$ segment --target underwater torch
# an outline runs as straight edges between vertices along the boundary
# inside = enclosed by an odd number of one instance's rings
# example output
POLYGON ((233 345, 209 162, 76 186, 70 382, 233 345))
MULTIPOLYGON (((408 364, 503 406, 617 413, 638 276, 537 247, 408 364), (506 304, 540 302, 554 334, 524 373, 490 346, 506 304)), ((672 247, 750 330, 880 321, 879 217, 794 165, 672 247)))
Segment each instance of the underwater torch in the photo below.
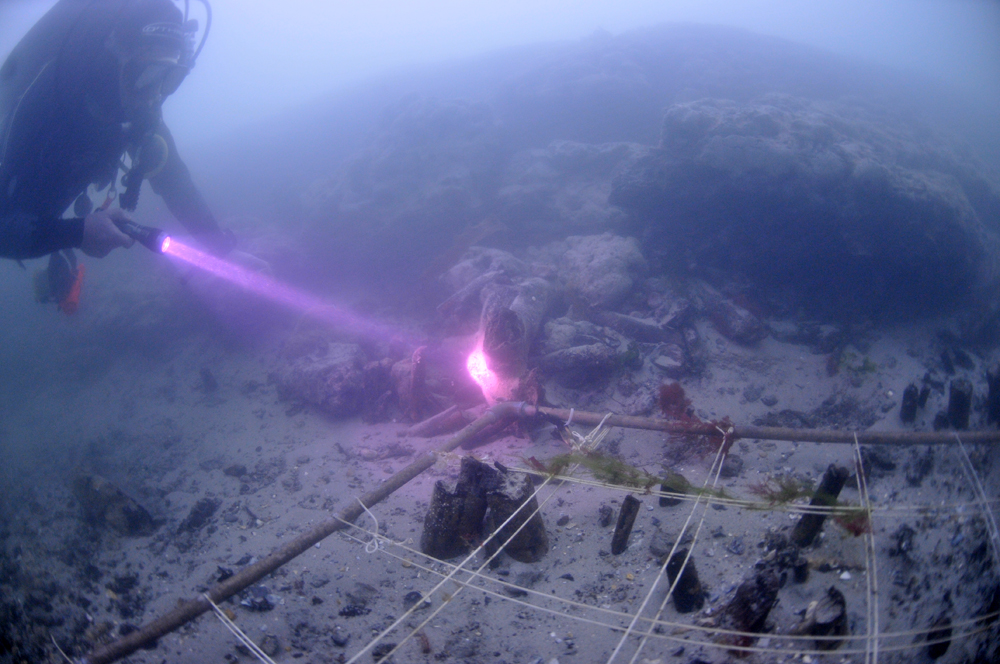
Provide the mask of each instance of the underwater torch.
POLYGON ((155 253, 165 253, 169 248, 171 241, 170 236, 165 232, 157 228, 141 225, 132 221, 124 220, 116 220, 115 224, 122 232, 149 249, 155 253))

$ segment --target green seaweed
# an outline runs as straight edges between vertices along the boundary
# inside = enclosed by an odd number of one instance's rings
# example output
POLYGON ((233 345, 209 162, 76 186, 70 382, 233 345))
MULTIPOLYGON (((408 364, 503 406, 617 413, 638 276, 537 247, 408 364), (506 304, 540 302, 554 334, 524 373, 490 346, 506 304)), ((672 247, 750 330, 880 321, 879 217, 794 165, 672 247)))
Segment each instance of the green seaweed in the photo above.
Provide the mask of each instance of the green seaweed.
POLYGON ((749 486, 749 491, 753 494, 766 500, 769 506, 783 505, 802 498, 812 498, 814 493, 810 485, 789 475, 770 476, 763 481, 749 486))
POLYGON ((849 350, 845 350, 840 354, 839 363, 839 367, 858 375, 869 374, 874 374, 878 372, 878 365, 866 355, 859 358, 858 354, 849 350))
POLYGON ((868 511, 864 507, 848 503, 838 502, 836 505, 836 510, 832 516, 833 520, 840 526, 856 537, 860 536, 871 531, 871 522, 868 511))
POLYGON ((623 372, 628 372, 641 369, 643 365, 643 359, 640 346, 635 342, 630 342, 625 350, 617 355, 616 359, 619 370, 623 372))
POLYGON ((662 475, 655 475, 644 470, 630 465, 615 457, 591 451, 591 452, 561 454, 551 458, 544 463, 533 457, 527 461, 538 470, 554 476, 562 475, 567 467, 577 464, 589 470, 595 479, 612 485, 636 488, 649 493, 658 485, 662 485, 665 491, 686 495, 709 495, 721 498, 729 498, 723 490, 699 489, 692 486, 682 475, 668 470, 662 475))

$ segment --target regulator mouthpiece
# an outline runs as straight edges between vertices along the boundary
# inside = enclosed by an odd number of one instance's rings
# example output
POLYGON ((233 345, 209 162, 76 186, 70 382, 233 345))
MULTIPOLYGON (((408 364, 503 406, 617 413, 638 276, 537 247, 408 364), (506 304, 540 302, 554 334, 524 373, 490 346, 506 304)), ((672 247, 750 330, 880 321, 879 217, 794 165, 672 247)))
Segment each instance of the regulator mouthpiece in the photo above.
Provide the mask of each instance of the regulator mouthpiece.
POLYGON ((160 229, 141 225, 131 221, 116 221, 115 223, 121 231, 155 253, 161 254, 166 252, 170 246, 171 240, 170 236, 160 229))

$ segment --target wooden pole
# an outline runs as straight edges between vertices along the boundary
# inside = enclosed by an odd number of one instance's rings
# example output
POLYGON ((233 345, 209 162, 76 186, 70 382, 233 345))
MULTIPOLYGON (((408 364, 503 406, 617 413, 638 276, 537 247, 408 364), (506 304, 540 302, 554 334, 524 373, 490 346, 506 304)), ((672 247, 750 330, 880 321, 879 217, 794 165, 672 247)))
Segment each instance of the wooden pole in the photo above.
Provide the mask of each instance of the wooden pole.
MULTIPOLYGON (((376 505, 435 463, 437 454, 453 451, 487 427, 506 419, 541 415, 565 421, 594 426, 600 424, 606 414, 544 407, 531 406, 522 402, 502 402, 493 407, 435 451, 422 456, 378 487, 359 499, 367 508, 376 505)), ((733 426, 731 435, 735 438, 810 442, 853 443, 856 435, 860 444, 911 445, 935 445, 955 442, 958 435, 964 443, 1000 442, 1000 430, 951 432, 860 432, 744 426, 733 426)), ((207 594, 215 603, 221 602, 256 582, 298 556, 333 533, 346 527, 361 515, 364 510, 360 503, 356 502, 341 511, 338 515, 284 545, 266 557, 210 589, 207 594)), ((77 660, 78 664, 109 664, 130 654, 208 611, 212 606, 203 597, 184 602, 172 611, 118 640, 98 648, 88 655, 77 660)), ((683 435, 721 435, 715 424, 689 424, 657 418, 610 415, 605 423, 612 426, 659 431, 683 435)))
MULTIPOLYGON (((855 434, 860 444, 869 445, 932 445, 954 443, 958 435, 963 443, 1000 442, 1000 430, 915 432, 911 431, 859 431, 804 429, 734 425, 731 437, 741 439, 753 439, 827 443, 854 443, 855 434)), ((681 435, 722 435, 714 423, 696 423, 692 424, 659 418, 612 415, 604 423, 611 426, 659 431, 681 435)), ((523 411, 527 415, 541 414, 563 421, 570 421, 571 411, 566 409, 526 406, 523 411)), ((607 414, 573 410, 571 422, 593 426, 599 425, 607 414)))
MULTIPOLYGON (((226 580, 214 586, 206 593, 215 603, 219 603, 255 583, 335 532, 345 528, 363 513, 363 506, 356 501, 334 517, 287 543, 256 563, 245 568, 226 580)), ((182 603, 177 608, 135 631, 109 644, 99 647, 88 655, 78 660, 79 664, 108 664, 128 655, 173 631, 211 609, 211 605, 203 596, 182 603)), ((394 475, 379 487, 367 493, 359 499, 367 508, 379 503, 435 463, 438 454, 453 451, 467 439, 479 433, 482 429, 503 419, 511 419, 522 411, 522 403, 506 402, 493 407, 436 450, 425 454, 394 475)))

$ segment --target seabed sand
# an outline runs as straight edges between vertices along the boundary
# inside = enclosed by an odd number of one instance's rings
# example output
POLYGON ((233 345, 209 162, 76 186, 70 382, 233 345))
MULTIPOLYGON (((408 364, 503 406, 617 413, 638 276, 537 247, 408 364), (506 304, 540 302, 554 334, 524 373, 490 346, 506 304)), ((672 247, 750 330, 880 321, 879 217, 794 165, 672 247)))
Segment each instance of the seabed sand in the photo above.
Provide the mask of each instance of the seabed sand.
MULTIPOLYGON (((212 586, 223 568, 235 570, 329 517, 406 465, 413 456, 380 458, 401 445, 415 453, 437 447, 444 439, 400 438, 408 423, 364 424, 358 418, 339 422, 279 401, 266 375, 274 353, 265 345, 233 346, 195 335, 165 357, 119 361, 95 378, 68 377, 3 413, 5 555, 20 567, 20 585, 9 590, 23 598, 44 596, 52 606, 26 606, 38 630, 80 644, 79 634, 117 636, 123 624, 143 624, 212 586), (149 537, 129 538, 81 526, 70 479, 79 467, 109 478, 165 522, 149 537), (178 526, 204 497, 219 501, 215 514, 194 532, 178 533, 178 526), (217 389, 206 390, 203 368, 217 380, 217 389), (234 464, 247 467, 243 478, 226 473, 234 464)), ((658 528, 672 541, 692 513, 693 501, 661 508, 655 496, 634 494, 643 502, 625 554, 609 555, 612 526, 598 524, 602 504, 617 511, 626 492, 569 482, 547 484, 538 494, 552 549, 537 565, 504 560, 483 575, 538 592, 518 597, 493 581, 481 582, 491 593, 449 582, 383 642, 398 643, 434 610, 443 609, 393 656, 395 662, 605 662, 621 635, 601 624, 627 625, 658 576, 660 566, 648 547, 658 528)), ((813 566, 806 584, 786 583, 768 622, 776 633, 789 633, 809 603, 835 587, 845 595, 851 635, 863 637, 869 624, 868 583, 876 581, 880 633, 925 629, 944 611, 956 626, 980 611, 997 581, 983 519, 975 505, 920 514, 906 506, 970 503, 976 498, 955 446, 888 450, 896 469, 872 472, 869 488, 874 506, 875 574, 865 560, 865 540, 828 521, 819 545, 805 551, 813 566), (903 523, 916 530, 910 555, 891 555, 903 523), (919 480, 921 462, 932 456, 932 470, 919 480)), ((812 413, 827 403, 828 421, 840 412, 843 427, 899 428, 898 404, 904 388, 939 362, 933 342, 936 323, 869 333, 872 371, 827 373, 827 356, 769 338, 753 349, 732 344, 704 323, 698 326, 709 356, 705 372, 682 383, 699 416, 743 423, 786 409, 812 413)), ((335 534, 264 581, 273 610, 252 611, 237 599, 222 604, 248 636, 276 653, 276 661, 331 662, 349 659, 404 612, 404 597, 413 590, 427 595, 447 567, 390 543, 375 552, 347 534, 335 534)), ((761 545, 768 530, 787 528, 797 517, 782 509, 758 510, 718 505, 724 509, 695 509, 687 533, 697 533, 693 558, 708 597, 703 613, 680 615, 668 604, 662 619, 690 626, 718 611, 765 552, 761 545)), ((852 445, 741 440, 732 448, 746 463, 741 473, 717 483, 729 496, 756 500, 749 487, 781 473, 816 481, 831 462, 855 468, 852 445)), ((127 659, 135 663, 253 661, 217 619, 208 614, 127 659)), ((443 460, 372 510, 387 540, 416 549, 434 482, 457 475, 458 453, 443 460)), ((667 462, 698 487, 706 480, 713 455, 692 455, 659 433, 615 429, 601 447, 654 474, 667 462)), ((727 651, 705 645, 709 636, 678 626, 659 629, 635 662, 728 661, 727 651)), ((543 436, 537 441, 508 437, 476 449, 475 456, 516 468, 567 451, 564 443, 543 436)), ((548 398, 557 405, 600 412, 621 410, 614 380, 604 392, 573 392, 551 385, 548 398)), ((880 661, 929 661, 916 636, 884 640, 880 646, 914 648, 880 653, 880 661)), ((993 454, 967 446, 989 495, 998 487, 993 454)), ((772 635, 756 643, 778 651, 751 655, 745 662, 793 661, 789 644, 772 635)), ((863 638, 812 661, 865 662, 863 638)), ((972 381, 978 400, 985 394, 984 372, 998 357, 975 357, 976 369, 957 371, 972 381)), ((942 662, 965 661, 982 636, 954 640, 942 662)), ((935 392, 918 416, 917 429, 926 430, 948 395, 935 392)), ((861 503, 853 475, 840 498, 861 503)), ((666 593, 665 575, 648 601, 658 607, 666 593)), ((615 661, 629 661, 638 639, 632 638, 615 661)), ((357 523, 370 531, 374 523, 366 516, 357 523)))

